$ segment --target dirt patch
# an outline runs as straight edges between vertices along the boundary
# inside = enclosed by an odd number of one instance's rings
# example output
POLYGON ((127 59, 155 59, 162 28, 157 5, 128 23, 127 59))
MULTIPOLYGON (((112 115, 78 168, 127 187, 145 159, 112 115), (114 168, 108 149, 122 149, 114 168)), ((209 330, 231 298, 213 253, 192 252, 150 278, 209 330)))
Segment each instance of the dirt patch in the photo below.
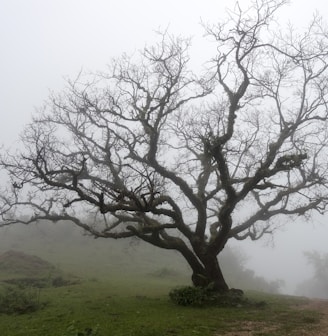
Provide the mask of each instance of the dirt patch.
MULTIPOLYGON (((309 323, 306 327, 302 328, 298 328, 287 335, 294 336, 328 336, 328 300, 312 299, 301 305, 294 306, 295 310, 298 310, 303 311, 303 310, 319 312, 321 316, 319 323, 313 323, 310 320, 309 323)), ((269 335, 272 333, 276 335, 281 326, 279 323, 276 324, 268 322, 243 321, 238 323, 232 331, 223 333, 215 334, 215 336, 223 335, 226 336, 245 336, 260 335, 258 334, 264 335, 268 334, 269 335)))
MULTIPOLYGON (((229 332, 226 332, 222 335, 227 336, 247 336, 254 335, 254 332, 258 332, 260 329, 262 333, 269 333, 274 331, 278 329, 279 326, 275 326, 274 324, 271 325, 267 323, 262 322, 250 321, 244 321, 238 324, 238 328, 237 329, 229 332)), ((219 336, 219 334, 216 335, 219 336)))
POLYGON ((300 330, 298 334, 298 335, 305 336, 327 336, 328 334, 328 300, 312 299, 305 304, 298 307, 298 309, 303 310, 311 310, 319 312, 321 315, 321 317, 319 325, 315 325, 312 330, 300 330))

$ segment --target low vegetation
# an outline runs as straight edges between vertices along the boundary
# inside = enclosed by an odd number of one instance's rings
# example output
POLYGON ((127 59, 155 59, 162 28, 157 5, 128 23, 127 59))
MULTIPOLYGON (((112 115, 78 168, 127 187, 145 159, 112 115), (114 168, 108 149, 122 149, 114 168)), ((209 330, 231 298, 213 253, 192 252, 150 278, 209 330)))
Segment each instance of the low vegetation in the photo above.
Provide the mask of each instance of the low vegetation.
POLYGON ((305 299, 269 295, 253 292, 247 292, 246 296, 256 302, 266 301, 267 305, 251 306, 221 307, 214 305, 200 307, 175 305, 167 296, 168 289, 174 285, 171 281, 165 282, 147 277, 127 280, 126 275, 122 274, 121 278, 117 277, 95 281, 85 281, 75 286, 42 289, 41 300, 45 300, 49 303, 44 309, 21 315, 13 315, 1 314, 0 325, 3 336, 85 336, 89 335, 106 336, 152 336, 157 335, 161 336, 176 335, 183 336, 198 335, 209 336, 220 335, 245 328, 245 323, 263 326, 253 335, 299 335, 299 329, 316 329, 321 316, 313 311, 301 310, 294 306, 300 306, 305 303, 305 299), (266 328, 270 332, 263 332, 266 328))
POLYGON ((23 314, 27 313, 34 312, 42 308, 45 304, 40 302, 40 291, 32 287, 28 288, 24 288, 16 286, 6 286, 0 294, 0 313, 9 314, 23 314))
MULTIPOLYGON (((317 330, 321 315, 310 310, 298 309, 306 303, 306 299, 282 296, 246 290, 244 296, 233 305, 219 305, 215 302, 181 306, 174 303, 168 295, 170 291, 178 298, 193 297, 193 292, 189 295, 188 278, 176 254, 157 253, 142 245, 115 244, 83 237, 79 233, 66 229, 59 224, 47 228, 39 234, 35 227, 14 229, 0 232, 0 256, 9 250, 20 249, 26 255, 40 256, 52 265, 52 270, 60 271, 64 279, 79 280, 74 283, 62 283, 62 286, 47 285, 40 288, 31 281, 26 283, 26 278, 33 279, 32 275, 16 273, 16 278, 9 269, 0 271, 0 292, 9 309, 0 313, 0 334, 7 336, 172 336, 200 335, 204 336, 231 335, 249 335, 249 330, 253 330, 253 335, 300 335, 300 330, 317 330), (66 278, 63 276, 71 273, 79 277, 66 278), (21 301, 19 306, 26 309, 17 309, 16 299, 21 301), (16 283, 12 283, 13 279, 21 279, 16 283)), ((51 272, 49 278, 57 279, 51 272)), ((200 297, 207 297, 203 292, 200 297)))

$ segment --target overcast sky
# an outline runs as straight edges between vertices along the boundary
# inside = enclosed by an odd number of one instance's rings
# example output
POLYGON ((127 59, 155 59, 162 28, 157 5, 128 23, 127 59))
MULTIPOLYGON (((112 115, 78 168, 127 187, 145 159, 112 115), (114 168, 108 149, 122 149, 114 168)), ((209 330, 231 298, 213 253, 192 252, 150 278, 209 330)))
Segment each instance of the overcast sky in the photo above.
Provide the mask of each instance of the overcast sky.
MULTIPOLYGON (((155 30, 168 28, 174 34, 194 37, 193 58, 201 60, 211 57, 201 45, 203 30, 200 25, 201 21, 214 23, 224 16, 225 7, 233 5, 234 1, 222 0, 168 0, 164 1, 140 0, 0 0, 0 112, 1 116, 0 131, 0 144, 13 145, 17 141, 19 133, 30 118, 34 111, 47 97, 50 90, 60 91, 64 86, 64 77, 75 77, 81 69, 94 71, 104 69, 112 57, 118 56, 126 51, 131 52, 156 39, 155 30)), ((305 264, 301 259, 303 251, 317 248, 328 252, 327 240, 328 234, 328 219, 323 218, 305 226, 301 219, 291 224, 291 229, 285 232, 279 232, 276 236, 274 250, 261 242, 254 244, 242 243, 251 259, 252 266, 261 264, 263 272, 273 277, 283 278, 287 271, 289 279, 297 281, 305 264), (270 260, 267 265, 262 261, 266 258, 270 260), (281 268, 281 259, 285 266, 281 268)), ((278 18, 282 25, 289 20, 297 26, 304 26, 315 10, 328 19, 328 3, 324 0, 295 0, 281 11, 278 18)), ((250 0, 240 0, 241 7, 246 7, 250 0)))

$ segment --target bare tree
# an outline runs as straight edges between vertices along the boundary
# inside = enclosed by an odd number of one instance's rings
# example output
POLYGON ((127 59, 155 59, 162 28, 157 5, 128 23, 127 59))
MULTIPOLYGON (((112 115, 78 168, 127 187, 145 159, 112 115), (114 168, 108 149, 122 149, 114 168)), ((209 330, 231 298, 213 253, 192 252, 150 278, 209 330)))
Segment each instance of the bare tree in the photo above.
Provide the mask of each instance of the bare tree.
POLYGON ((310 265, 313 271, 309 278, 304 281, 298 285, 296 291, 297 295, 305 295, 309 297, 316 297, 326 299, 328 299, 328 253, 321 253, 317 251, 305 251, 304 254, 305 258, 310 265))
POLYGON ((217 45, 217 55, 209 61, 203 75, 197 77, 189 68, 189 41, 162 34, 158 44, 144 49, 140 54, 113 61, 106 72, 87 77, 82 75, 70 82, 62 94, 52 96, 22 135, 24 150, 2 154, 1 165, 10 178, 10 185, 2 194, 2 226, 19 222, 27 224, 42 219, 73 222, 94 236, 115 239, 135 236, 144 241, 159 247, 179 251, 190 265, 194 286, 213 285, 216 290, 228 291, 217 257, 230 239, 258 239, 272 233, 283 217, 309 215, 315 210, 323 214, 327 205, 327 162, 328 34, 320 18, 315 15, 306 31, 298 33, 292 27, 280 32, 274 20, 276 11, 285 4, 286 0, 256 0, 246 12, 237 4, 225 23, 205 27, 209 39, 217 45))

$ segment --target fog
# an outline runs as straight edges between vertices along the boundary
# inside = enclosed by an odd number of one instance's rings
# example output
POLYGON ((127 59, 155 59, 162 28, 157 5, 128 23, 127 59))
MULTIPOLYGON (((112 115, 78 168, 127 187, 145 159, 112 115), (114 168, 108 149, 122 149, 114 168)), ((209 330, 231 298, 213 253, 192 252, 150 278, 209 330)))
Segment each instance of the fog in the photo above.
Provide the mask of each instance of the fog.
MULTIPOLYGON (((116 1, 108 0, 72 0, 68 1, 18 0, 7 1, 3 0, 0 4, 0 39, 1 43, 0 66, 0 111, 1 115, 0 132, 0 143, 10 147, 16 147, 22 127, 29 122, 34 111, 42 106, 50 91, 62 90, 65 86, 65 78, 75 78, 80 71, 92 71, 103 70, 111 58, 119 56, 124 52, 131 53, 156 39, 155 29, 166 29, 173 34, 193 37, 192 55, 195 69, 211 56, 212 46, 203 39, 203 32, 200 22, 215 22, 224 16, 224 9, 231 1, 205 1, 170 0, 160 4, 154 1, 146 0, 133 1, 129 0, 116 1)), ((301 217, 294 220, 286 221, 274 235, 255 242, 250 241, 230 242, 232 246, 246 256, 246 266, 267 279, 282 279, 286 285, 280 289, 285 293, 295 294, 298 284, 312 278, 313 270, 304 255, 305 251, 318 251, 322 253, 328 253, 327 237, 328 229, 326 216, 315 216, 309 222, 301 217)), ((320 0, 307 1, 303 0, 295 0, 281 11, 279 18, 282 24, 290 21, 303 27, 316 9, 323 15, 328 12, 328 5, 326 1, 320 0)), ((5 241, 10 229, 0 231, 1 242, 5 241)), ((88 238, 88 245, 99 244, 94 239, 88 238)), ((246 8, 249 1, 241 0, 240 4, 246 8)), ((108 241, 108 249, 117 242, 108 241)), ((28 248, 32 253, 33 248, 30 244, 28 248)), ((49 234, 45 234, 46 239, 50 239, 49 234)), ((97 253, 92 258, 100 257, 97 253)), ((1 245, 2 252, 5 245, 1 245)))
MULTIPOLYGON (((165 280, 171 283, 171 287, 175 287, 180 284, 186 285, 191 283, 191 271, 184 259, 177 251, 157 248, 135 238, 118 240, 102 239, 94 239, 69 222, 61 222, 53 223, 44 221, 26 226, 14 225, 2 229, 0 237, 0 261, 7 258, 7 254, 20 256, 20 252, 32 256, 37 256, 50 263, 60 270, 74 277, 78 277, 84 280, 122 279, 130 277, 134 279, 145 278, 155 281, 165 280)), ((227 281, 232 288, 240 288, 244 290, 258 290, 273 293, 281 293, 281 280, 262 277, 245 265, 245 255, 238 249, 227 247, 220 257, 221 265, 227 281)), ((4 271, 0 262, 0 273, 4 271)))
MULTIPOLYGON (((41 222, 30 226, 14 225, 2 228, 0 238, 0 256, 6 252, 11 251, 23 252, 30 255, 35 255, 55 265, 58 269, 86 280, 91 279, 95 280, 128 277, 135 279, 146 276, 159 281, 163 279, 170 282, 172 287, 181 284, 191 284, 191 270, 178 252, 159 249, 137 239, 124 239, 120 240, 104 239, 96 239, 87 235, 79 228, 68 222, 41 222)), ((262 241, 262 248, 253 244, 232 244, 227 247, 219 259, 229 286, 246 290, 261 290, 267 292, 307 296, 323 298, 328 298, 327 284, 328 272, 328 255, 316 256, 316 261, 320 261, 325 266, 317 278, 315 274, 316 269, 305 263, 309 260, 303 254, 291 253, 283 259, 279 259, 279 255, 283 254, 284 248, 288 253, 288 248, 280 241, 278 252, 271 246, 264 246, 262 241), (303 259, 297 265, 295 261, 303 259), (266 257, 266 263, 262 262, 266 257)))
MULTIPOLYGON (((319 251, 323 253, 327 253, 328 249, 326 241, 327 233, 327 224, 325 216, 316 216, 307 223, 301 217, 294 221, 287 222, 285 226, 276 231, 274 235, 255 242, 249 241, 237 242, 233 242, 232 245, 239 246, 249 257, 247 264, 248 267, 255 270, 260 275, 270 278, 277 278, 285 281, 285 285, 282 289, 282 293, 295 294, 298 286, 304 281, 313 279, 314 273, 313 269, 303 254, 307 251, 319 251)), ((322 294, 327 297, 327 292, 322 294)), ((298 292, 298 294, 307 294, 298 292)))

